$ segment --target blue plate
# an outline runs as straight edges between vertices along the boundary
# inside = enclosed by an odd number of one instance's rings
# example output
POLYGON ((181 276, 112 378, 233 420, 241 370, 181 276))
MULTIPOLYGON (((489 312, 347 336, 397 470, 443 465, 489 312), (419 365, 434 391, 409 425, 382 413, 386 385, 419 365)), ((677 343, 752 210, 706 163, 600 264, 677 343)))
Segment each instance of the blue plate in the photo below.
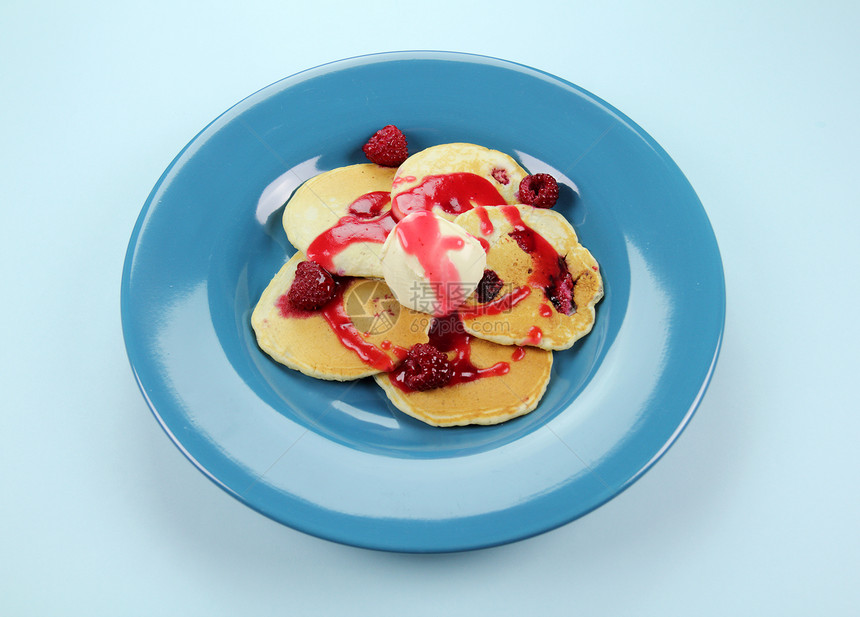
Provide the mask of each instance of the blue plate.
POLYGON ((144 206, 131 237, 122 280, 122 321, 129 358, 142 392, 164 430, 191 461, 223 489, 261 513, 294 528, 335 541, 369 548, 416 552, 454 551, 497 545, 538 534, 582 516, 624 490, 660 458, 688 422, 705 390, 718 355, 725 313, 724 279, 716 241, 701 203, 682 173, 659 145, 623 114, 584 90, 538 70, 491 58, 443 52, 404 52, 354 58, 316 68, 275 83, 237 104, 198 134, 165 171, 144 206), (258 349, 249 322, 252 309, 267 283, 292 251, 280 223, 281 206, 298 184, 324 170, 365 161, 360 147, 375 130, 392 122, 406 133, 412 152, 441 142, 474 142, 513 154, 532 173, 547 171, 564 183, 557 209, 567 216, 602 266, 606 288, 593 332, 569 351, 556 354, 552 381, 536 412, 495 427, 431 428, 395 410, 371 379, 346 384, 317 381, 278 365, 258 349))

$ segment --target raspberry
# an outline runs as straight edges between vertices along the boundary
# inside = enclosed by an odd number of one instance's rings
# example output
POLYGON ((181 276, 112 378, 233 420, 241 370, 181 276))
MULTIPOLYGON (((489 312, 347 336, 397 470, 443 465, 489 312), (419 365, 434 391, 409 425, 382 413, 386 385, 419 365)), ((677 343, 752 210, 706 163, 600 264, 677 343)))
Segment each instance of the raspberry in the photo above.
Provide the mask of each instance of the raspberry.
POLYGON ((317 310, 323 307, 335 296, 336 284, 332 275, 317 263, 312 261, 304 261, 298 264, 294 280, 288 292, 287 297, 292 306, 298 309, 309 311, 317 310))
POLYGON ((522 180, 519 186, 519 199, 521 203, 528 204, 535 207, 546 208, 551 208, 557 201, 559 190, 557 182, 552 175, 542 173, 527 176, 522 180))
POLYGON ((506 185, 510 182, 508 174, 506 170, 502 168, 494 168, 491 174, 494 179, 502 185, 506 185))
POLYGON ((476 292, 479 302, 484 303, 491 301, 497 296, 503 285, 502 281, 498 276, 496 272, 490 269, 485 269, 482 278, 479 283, 476 292))
POLYGON ((451 380, 453 373, 451 364, 446 355, 428 343, 415 344, 409 351, 400 368, 405 386, 414 391, 424 391, 444 386, 451 380))
POLYGON ((545 293, 547 297, 559 313, 570 315, 576 311, 573 298, 573 290, 575 282, 572 277, 569 271, 564 257, 559 256, 558 262, 559 268, 558 276, 552 276, 550 280, 550 285, 546 288, 545 293))
POLYGON ((395 125, 387 125, 374 134, 363 147, 363 152, 370 161, 381 166, 396 167, 403 163, 408 156, 407 142, 403 133, 395 125))

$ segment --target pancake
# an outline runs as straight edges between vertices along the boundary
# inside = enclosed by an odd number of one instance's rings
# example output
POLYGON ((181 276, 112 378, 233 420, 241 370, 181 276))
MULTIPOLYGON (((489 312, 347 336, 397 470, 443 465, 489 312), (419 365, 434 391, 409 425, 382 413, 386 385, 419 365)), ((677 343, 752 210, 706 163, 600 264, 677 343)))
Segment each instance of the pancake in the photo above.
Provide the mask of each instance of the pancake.
POLYGON ((299 252, 283 266, 266 288, 252 314, 251 321, 260 348, 278 362, 312 377, 328 380, 353 380, 393 368, 411 345, 428 341, 429 317, 399 305, 383 281, 353 278, 338 280, 340 294, 320 311, 307 312, 292 308, 285 296, 291 286, 298 264, 306 258, 299 252))
MULTIPOLYGON (((393 382, 390 373, 381 373, 374 375, 374 379, 382 388, 393 405, 406 414, 433 426, 443 427, 473 424, 490 425, 500 423, 525 414, 535 409, 545 391, 550 378, 553 353, 533 347, 521 348, 500 345, 476 338, 470 338, 471 360, 475 367, 486 368, 505 362, 510 368, 506 374, 489 376, 466 382, 425 391, 405 391, 393 382)), ((449 352, 450 357, 456 352, 449 352)))
POLYGON ((308 180, 297 189, 285 206, 282 220, 288 239, 296 249, 334 274, 346 276, 382 278, 381 265, 379 256, 382 244, 394 223, 390 213, 390 191, 396 169, 370 164, 356 164, 324 172, 308 180))
POLYGON ((460 310, 465 329, 474 336, 505 345, 533 345, 544 349, 559 350, 570 348, 576 341, 591 331, 595 317, 595 304, 603 297, 603 284, 598 264, 589 251, 579 243, 576 233, 564 216, 552 210, 516 205, 473 209, 458 216, 454 221, 468 232, 487 243, 487 268, 495 272, 504 285, 495 299, 482 304, 475 293, 460 310), (569 271, 568 289, 573 310, 567 315, 552 298, 564 294, 558 291, 560 280, 564 278, 569 271))
POLYGON ((521 180, 528 174, 515 160, 505 153, 470 143, 451 143, 430 147, 411 156, 397 169, 391 193, 393 214, 398 221, 413 211, 429 210, 449 220, 476 205, 493 205, 512 204, 517 202, 516 194, 521 180))

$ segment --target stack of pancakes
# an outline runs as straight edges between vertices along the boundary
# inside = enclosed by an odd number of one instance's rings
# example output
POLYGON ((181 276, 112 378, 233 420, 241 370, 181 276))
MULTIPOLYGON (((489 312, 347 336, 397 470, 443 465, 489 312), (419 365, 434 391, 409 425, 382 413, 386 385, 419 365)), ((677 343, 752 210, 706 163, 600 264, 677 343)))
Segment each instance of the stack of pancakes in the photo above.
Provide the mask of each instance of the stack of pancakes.
POLYGON ((471 144, 443 144, 412 155, 397 170, 372 164, 353 165, 322 173, 303 184, 285 205, 283 221, 288 238, 299 252, 284 265, 264 291, 250 319, 260 348, 277 361, 314 378, 345 381, 373 376, 396 408, 433 426, 499 423, 535 410, 549 383, 553 351, 566 349, 592 329, 596 304, 604 293, 597 261, 579 242, 570 222, 555 211, 517 204, 516 188, 528 173, 507 154, 471 144), (433 212, 455 222, 480 240, 487 251, 487 265, 503 282, 503 288, 492 302, 480 302, 476 292, 461 307, 460 320, 467 334, 460 335, 460 349, 447 352, 450 358, 466 349, 471 364, 479 369, 505 364, 508 368, 480 378, 424 391, 408 391, 392 381, 388 376, 413 345, 428 342, 433 318, 400 305, 382 279, 379 230, 387 231, 393 225, 390 199, 405 191, 414 191, 425 179, 450 174, 472 174, 490 182, 504 203, 487 204, 458 204, 459 213, 433 206, 433 212), (547 241, 571 274, 573 312, 562 313, 536 282, 535 270, 541 263, 514 239, 518 221, 547 241), (323 311, 308 312, 289 309, 286 299, 299 262, 317 255, 338 278, 339 293, 323 311), (374 196, 374 211, 356 217, 355 205, 368 195, 374 196))

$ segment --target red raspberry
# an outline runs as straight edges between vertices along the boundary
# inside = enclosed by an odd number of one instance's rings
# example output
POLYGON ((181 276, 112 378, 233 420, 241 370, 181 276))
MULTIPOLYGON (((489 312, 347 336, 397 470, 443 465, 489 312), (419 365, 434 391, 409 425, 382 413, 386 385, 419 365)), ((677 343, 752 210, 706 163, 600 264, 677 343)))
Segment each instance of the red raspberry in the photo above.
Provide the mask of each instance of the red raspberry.
POLYGON ((288 300, 292 306, 300 310, 311 311, 317 310, 323 307, 335 296, 336 284, 332 275, 316 262, 310 261, 304 261, 298 264, 295 277, 287 295, 288 300))
POLYGON ((491 301, 497 296, 503 285, 502 281, 498 276, 496 272, 490 269, 485 269, 482 278, 479 283, 476 292, 477 298, 481 303, 485 303, 491 301))
POLYGON ((452 366, 446 355, 428 343, 414 345, 409 351, 400 368, 402 376, 402 383, 412 391, 424 391, 444 386, 450 381, 453 375, 452 366))
POLYGON ((542 173, 527 176, 520 182, 518 195, 521 203, 543 208, 551 208, 557 201, 559 190, 557 182, 552 175, 542 173))
POLYGON ((545 291, 546 296, 555 307, 558 312, 567 315, 576 312, 576 308, 574 303, 573 292, 575 282, 572 277, 569 271, 564 257, 559 256, 558 262, 559 270, 557 275, 553 275, 550 280, 550 284, 545 291))
POLYGON ((403 133, 394 125, 387 125, 375 133, 363 147, 363 152, 370 161, 381 166, 397 167, 403 163, 408 156, 407 142, 403 133))
POLYGON ((510 180, 508 174, 506 170, 502 168, 494 168, 491 174, 494 179, 498 182, 503 185, 507 185, 510 180))

